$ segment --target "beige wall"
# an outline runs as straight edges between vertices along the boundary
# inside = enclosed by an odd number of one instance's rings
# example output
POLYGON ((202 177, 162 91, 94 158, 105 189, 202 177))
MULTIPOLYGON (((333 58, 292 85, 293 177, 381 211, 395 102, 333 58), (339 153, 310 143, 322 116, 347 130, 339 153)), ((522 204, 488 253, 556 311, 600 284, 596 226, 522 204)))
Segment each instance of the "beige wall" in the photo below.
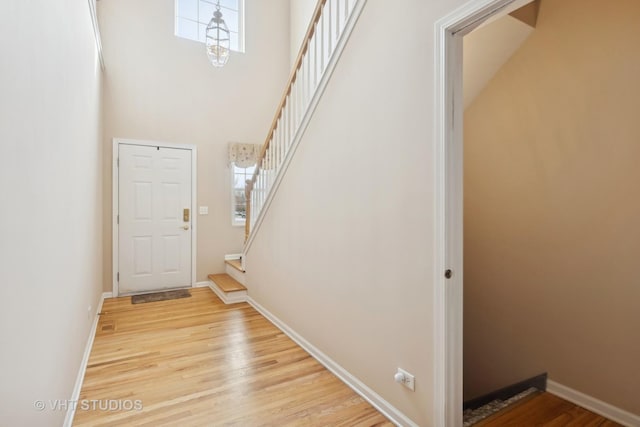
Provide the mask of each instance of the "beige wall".
POLYGON ((110 290, 112 285, 111 264, 111 141, 113 137, 154 140, 197 145, 198 151, 198 206, 209 206, 209 216, 198 216, 197 281, 206 280, 207 274, 224 271, 224 254, 241 252, 245 228, 231 226, 230 174, 227 164, 228 142, 263 143, 266 136, 289 73, 289 0, 246 0, 246 54, 233 54, 225 68, 217 69, 209 64, 203 44, 174 37, 174 0, 107 0, 99 2, 99 15, 105 54, 105 207, 105 289, 110 290))
POLYGON ((319 0, 290 0, 290 63, 292 68, 297 57, 305 35, 311 20, 314 11, 319 0))
POLYGON ((0 1, 0 51, 3 57, 0 69, 0 191, 3 207, 0 213, 0 301, 0 426, 60 426, 66 411, 52 410, 49 401, 70 399, 102 288, 102 168, 100 126, 101 78, 87 1, 62 0, 53 2, 0 1), (48 405, 45 411, 37 411, 34 407, 35 400, 42 400, 48 405))
POLYGON ((640 331, 638 255, 640 251, 640 199, 638 195, 640 144, 640 81, 640 31, 637 24, 640 8, 638 1, 562 0, 542 2, 537 30, 503 68, 465 113, 465 396, 473 397, 547 370, 553 380, 631 412, 640 414, 640 331))
POLYGON ((369 0, 276 196, 247 256, 247 278, 250 295, 326 354, 421 426, 433 426, 432 390, 433 386, 433 256, 434 170, 427 165, 433 164, 433 94, 434 22, 462 2, 405 0, 402 7, 390 8, 387 1, 369 0), (399 366, 416 375, 416 391, 412 392, 395 383, 392 377, 399 366), (403 22, 403 29, 391 37, 379 27, 389 22, 403 22), (393 61, 381 62, 380 52, 393 51, 393 61))
POLYGON ((473 31, 464 37, 463 60, 464 108, 468 107, 485 87, 496 73, 504 64, 521 46, 533 31, 532 27, 508 15, 504 15, 498 19, 473 31))

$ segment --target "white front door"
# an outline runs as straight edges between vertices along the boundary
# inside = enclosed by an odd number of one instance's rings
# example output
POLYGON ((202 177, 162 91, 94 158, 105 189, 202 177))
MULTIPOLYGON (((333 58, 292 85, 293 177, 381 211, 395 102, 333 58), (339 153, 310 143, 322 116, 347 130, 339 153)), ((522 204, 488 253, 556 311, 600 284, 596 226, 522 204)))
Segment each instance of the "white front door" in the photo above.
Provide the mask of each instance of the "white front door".
POLYGON ((119 166, 118 177, 118 238, 119 294, 128 294, 191 286, 192 209, 192 163, 191 150, 158 146, 119 144, 118 149, 119 166))

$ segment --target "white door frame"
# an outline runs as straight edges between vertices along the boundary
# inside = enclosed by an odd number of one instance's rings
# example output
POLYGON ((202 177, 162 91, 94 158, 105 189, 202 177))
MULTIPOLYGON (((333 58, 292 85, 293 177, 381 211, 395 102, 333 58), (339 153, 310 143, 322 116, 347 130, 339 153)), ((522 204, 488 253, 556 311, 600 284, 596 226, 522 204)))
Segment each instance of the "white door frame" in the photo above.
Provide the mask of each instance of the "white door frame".
POLYGON ((434 426, 458 427, 462 425, 463 395, 463 188, 463 55, 462 37, 491 18, 506 14, 530 2, 529 0, 471 0, 435 24, 436 55, 435 84, 435 138, 436 144, 434 168, 436 189, 435 195, 434 326, 434 426), (444 278, 447 268, 453 271, 450 279, 444 278))
POLYGON ((126 145, 133 145, 191 150, 191 186, 192 190, 191 199, 191 224, 192 234, 191 257, 191 287, 196 287, 196 261, 197 239, 197 217, 196 213, 197 199, 197 146, 190 144, 179 144, 155 141, 114 138, 112 148, 112 260, 113 270, 112 287, 113 297, 119 296, 119 284, 117 275, 119 271, 119 226, 118 222, 119 202, 119 169, 118 165, 119 147, 121 144, 126 145))

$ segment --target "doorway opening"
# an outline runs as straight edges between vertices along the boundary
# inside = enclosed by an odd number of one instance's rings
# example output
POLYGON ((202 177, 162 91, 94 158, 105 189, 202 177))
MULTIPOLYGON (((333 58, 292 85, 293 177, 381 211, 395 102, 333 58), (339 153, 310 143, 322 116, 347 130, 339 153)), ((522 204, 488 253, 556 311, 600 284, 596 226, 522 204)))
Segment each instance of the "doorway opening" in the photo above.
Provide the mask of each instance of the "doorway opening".
POLYGON ((436 379, 444 397, 434 406, 442 411, 442 425, 462 425, 462 401, 548 371, 547 391, 623 425, 635 425, 640 422, 638 401, 630 399, 628 390, 637 387, 637 380, 628 376, 640 354, 640 345, 630 340, 640 316, 631 302, 639 298, 633 255, 640 252, 639 204, 636 196, 638 178, 634 160, 640 157, 637 141, 640 132, 632 113, 638 110, 639 87, 633 74, 640 68, 640 58, 635 49, 640 33, 630 20, 640 9, 635 2, 618 1, 615 8, 572 0, 543 3, 544 23, 492 80, 489 87, 473 103, 463 102, 463 37, 499 13, 509 2, 474 2, 438 24, 437 175, 439 181, 437 243, 444 251, 439 255, 436 284, 437 366, 436 379), (463 307, 463 275, 465 300, 471 297, 474 307, 463 307), (474 354, 463 363, 463 341, 465 354, 474 354), (452 270, 449 280, 441 272, 452 270))

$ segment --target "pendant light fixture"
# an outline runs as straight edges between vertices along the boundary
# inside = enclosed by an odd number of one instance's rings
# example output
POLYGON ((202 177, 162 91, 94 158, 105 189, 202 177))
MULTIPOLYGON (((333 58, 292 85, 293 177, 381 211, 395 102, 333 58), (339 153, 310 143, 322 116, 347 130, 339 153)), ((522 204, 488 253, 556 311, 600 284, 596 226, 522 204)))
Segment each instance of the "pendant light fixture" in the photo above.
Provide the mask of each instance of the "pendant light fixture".
POLYGON ((206 48, 209 59, 214 67, 223 67, 228 61, 230 53, 230 33, 220 11, 220 2, 218 1, 216 6, 216 10, 206 29, 206 48))

